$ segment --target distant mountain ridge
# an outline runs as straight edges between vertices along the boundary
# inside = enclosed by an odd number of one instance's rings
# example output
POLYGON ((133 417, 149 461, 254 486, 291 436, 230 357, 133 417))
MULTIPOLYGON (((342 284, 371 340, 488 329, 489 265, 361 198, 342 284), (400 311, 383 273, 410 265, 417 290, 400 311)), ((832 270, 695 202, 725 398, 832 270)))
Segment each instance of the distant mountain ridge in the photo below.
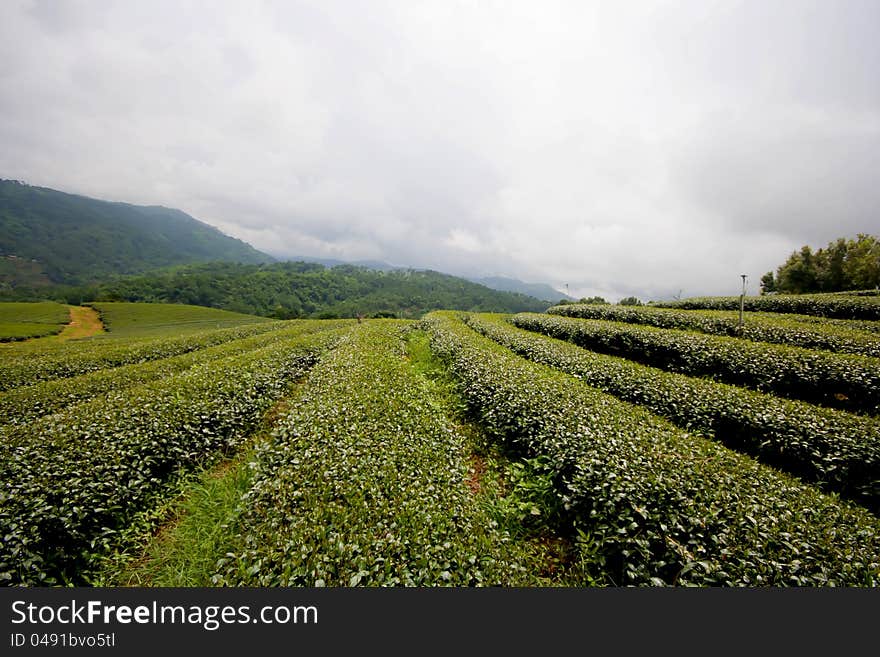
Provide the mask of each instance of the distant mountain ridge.
POLYGON ((73 285, 95 282, 112 275, 136 274, 164 267, 202 262, 221 261, 255 264, 275 261, 272 257, 179 210, 158 206, 143 206, 100 200, 41 187, 31 186, 18 181, 0 179, 0 288, 44 285, 48 283, 73 285))
POLYGON ((0 178, 0 294, 5 298, 87 298, 91 292, 129 300, 162 300, 238 309, 244 312, 276 316, 311 316, 322 313, 350 316, 382 312, 410 318, 429 308, 490 309, 499 311, 540 310, 567 296, 545 284, 530 284, 507 277, 468 278, 426 269, 401 267, 377 260, 348 261, 308 256, 286 259, 289 267, 256 270, 247 266, 272 264, 277 259, 177 209, 101 200, 0 178), (212 276, 223 280, 235 294, 220 289, 212 276), (291 285, 309 290, 309 294, 288 294, 291 285), (336 297, 318 289, 323 284, 336 290, 336 297), (135 286, 130 295, 122 291, 127 285, 135 286), (222 263, 243 265, 238 269, 225 267, 222 263), (243 305, 236 293, 249 299, 243 305), (318 274, 326 266, 333 272, 318 274), (317 269, 301 264, 316 263, 317 269), (199 289, 192 290, 195 279, 199 289))
MULTIPOLYGON (((463 276, 453 273, 449 275, 459 276, 467 280, 497 291, 520 293, 544 301, 555 303, 562 299, 577 300, 545 283, 527 283, 514 278, 500 276, 480 277, 463 276)), ((348 261, 336 259, 305 256, 296 256, 284 259, 290 261, 305 262, 321 264, 327 267, 333 267, 343 265, 352 265, 378 271, 406 270, 411 268, 392 265, 383 261, 368 260, 356 261, 348 261)))
POLYGON ((515 279, 506 277, 494 276, 495 277, 467 278, 471 281, 499 291, 503 291, 520 293, 546 301, 555 303, 562 299, 574 300, 574 298, 544 283, 528 283, 515 279))
POLYGON ((385 272, 390 271, 412 269, 412 268, 396 266, 383 261, 373 260, 361 260, 353 261, 331 258, 307 256, 296 255, 292 256, 277 257, 278 260, 290 262, 302 262, 316 264, 320 264, 328 268, 340 266, 353 266, 372 270, 385 272))

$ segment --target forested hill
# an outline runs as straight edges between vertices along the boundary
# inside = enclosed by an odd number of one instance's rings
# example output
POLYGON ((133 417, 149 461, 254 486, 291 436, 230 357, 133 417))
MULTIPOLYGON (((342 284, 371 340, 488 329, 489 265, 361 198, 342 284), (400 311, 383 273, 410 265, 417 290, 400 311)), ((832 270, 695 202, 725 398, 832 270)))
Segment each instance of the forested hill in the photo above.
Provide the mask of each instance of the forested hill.
POLYGON ((0 288, 31 287, 42 284, 82 284, 101 280, 112 274, 132 274, 174 265, 213 261, 252 263, 268 262, 274 260, 240 240, 227 236, 217 229, 201 222, 181 211, 158 206, 142 206, 98 200, 45 188, 27 185, 17 181, 0 179, 0 288))
POLYGON ((460 278, 432 271, 416 270, 379 271, 348 265, 327 268, 317 263, 286 262, 261 265, 218 263, 188 266, 153 274, 122 278, 85 289, 69 289, 63 292, 64 300, 75 303, 85 300, 108 300, 182 303, 214 307, 239 312, 280 318, 317 317, 395 316, 406 318, 418 317, 430 310, 443 309, 512 313, 526 311, 544 311, 548 303, 519 293, 496 291, 460 278))

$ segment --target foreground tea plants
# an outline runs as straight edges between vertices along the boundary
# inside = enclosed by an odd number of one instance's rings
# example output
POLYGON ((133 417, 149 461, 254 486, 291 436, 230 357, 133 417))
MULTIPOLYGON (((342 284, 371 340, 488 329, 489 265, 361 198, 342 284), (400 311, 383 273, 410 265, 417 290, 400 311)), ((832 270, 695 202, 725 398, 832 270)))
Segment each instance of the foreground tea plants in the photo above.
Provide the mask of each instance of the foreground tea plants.
POLYGON ((665 309, 650 307, 632 307, 608 305, 568 304, 549 308, 547 313, 584 319, 595 319, 646 325, 663 328, 694 330, 709 334, 739 337, 754 341, 774 343, 876 357, 880 357, 880 337, 866 332, 844 329, 828 322, 806 326, 801 322, 777 318, 766 314, 748 314, 742 329, 739 325, 738 313, 719 311, 693 311, 665 309))
POLYGON ((464 439, 426 393, 424 382, 406 365, 400 333, 402 322, 371 322, 358 327, 349 338, 313 369, 295 404, 281 420, 271 439, 257 449, 252 487, 243 499, 237 530, 242 542, 221 564, 214 583, 256 586, 455 585, 460 586, 528 583, 531 575, 512 557, 508 537, 484 514, 466 485, 468 470, 464 439))
POLYGON ((690 332, 629 325, 599 320, 584 320, 537 314, 523 313, 513 317, 512 322, 519 327, 567 340, 585 348, 613 355, 619 355, 649 365, 694 376, 703 376, 735 385, 741 385, 787 397, 855 411, 876 414, 880 411, 880 359, 810 350, 796 347, 756 343, 738 339, 690 332))
POLYGON ((515 444, 534 454, 546 456, 554 468, 558 494, 577 519, 581 549, 595 555, 616 584, 773 585, 876 585, 880 579, 880 522, 868 512, 808 486, 711 441, 689 434, 649 413, 607 395, 570 376, 523 359, 478 334, 450 315, 432 314, 432 346, 449 364, 473 413, 498 440, 515 444))
POLYGON ((0 455, 0 479, 5 483, 0 496, 0 580, 10 584, 82 584, 92 562, 114 546, 119 532, 133 515, 154 504, 173 489, 178 478, 210 461, 214 456, 237 446, 257 424, 263 412, 283 393, 291 381, 301 376, 347 329, 321 332, 201 365, 182 373, 106 396, 34 422, 28 435, 4 446, 0 455))
POLYGON ((842 412, 640 365, 623 358, 598 354, 547 336, 514 328, 500 316, 472 315, 464 319, 469 326, 520 355, 571 374, 588 384, 667 418, 683 428, 715 438, 728 446, 759 457, 762 461, 852 498, 875 511, 880 510, 880 420, 842 412))

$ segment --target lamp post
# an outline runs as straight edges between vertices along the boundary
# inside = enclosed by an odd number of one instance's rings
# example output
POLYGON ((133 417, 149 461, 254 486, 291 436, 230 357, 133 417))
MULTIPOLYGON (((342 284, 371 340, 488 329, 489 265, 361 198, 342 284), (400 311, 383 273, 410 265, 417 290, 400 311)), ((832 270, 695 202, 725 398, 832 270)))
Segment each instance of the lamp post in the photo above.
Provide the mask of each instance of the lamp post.
POLYGON ((746 282, 747 274, 741 274, 742 282, 742 292, 740 300, 739 325, 739 329, 741 333, 743 331, 744 323, 744 300, 746 288, 746 282))

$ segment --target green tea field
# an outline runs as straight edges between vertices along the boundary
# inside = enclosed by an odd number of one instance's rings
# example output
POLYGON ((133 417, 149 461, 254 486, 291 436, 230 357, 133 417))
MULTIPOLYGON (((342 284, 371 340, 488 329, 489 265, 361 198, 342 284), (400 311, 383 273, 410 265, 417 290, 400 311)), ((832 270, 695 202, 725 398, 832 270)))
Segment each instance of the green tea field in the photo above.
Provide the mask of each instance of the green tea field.
POLYGON ((31 339, 0 345, 0 583, 9 586, 746 586, 879 586, 880 571, 880 297, 776 297, 748 311, 741 329, 736 312, 715 298, 669 308, 571 304, 515 315, 440 311, 416 320, 273 320, 189 305, 92 303, 106 332, 68 342, 42 337, 67 323, 68 307, 58 304, 0 304, 2 326, 45 325, 52 331, 18 331, 31 339))
POLYGON ((0 342, 8 342, 46 336, 60 333, 63 327, 70 319, 68 307, 62 304, 53 302, 31 303, 25 303, 6 302, 0 304, 0 342))

